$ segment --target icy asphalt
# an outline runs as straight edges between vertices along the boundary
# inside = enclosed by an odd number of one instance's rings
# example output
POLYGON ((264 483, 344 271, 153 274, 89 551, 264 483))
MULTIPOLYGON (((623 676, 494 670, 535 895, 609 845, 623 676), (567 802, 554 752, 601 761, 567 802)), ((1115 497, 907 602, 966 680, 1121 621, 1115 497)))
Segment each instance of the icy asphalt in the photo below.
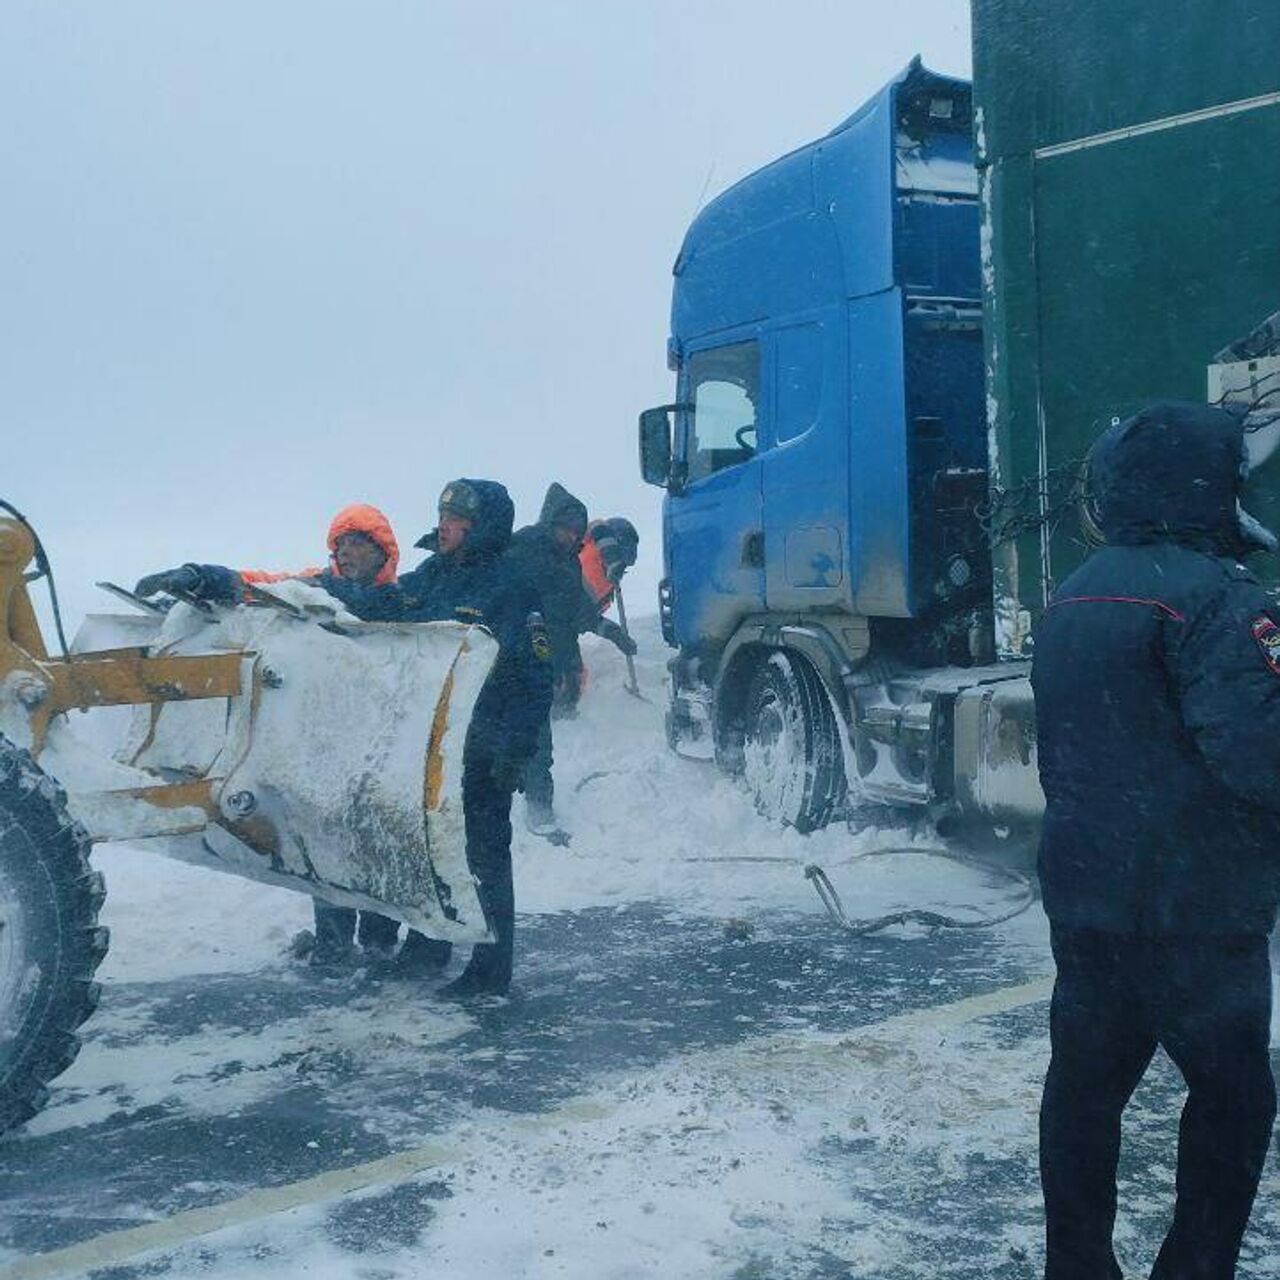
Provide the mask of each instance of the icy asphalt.
MULTIPOLYGON (((663 752, 657 709, 623 697, 614 652, 595 648, 585 713, 556 738, 560 808, 576 839, 567 852, 522 835, 517 844, 518 980, 511 998, 460 1010, 432 1000, 433 984, 379 981, 364 973, 321 979, 284 957, 284 943, 309 915, 306 901, 121 849, 103 850, 113 933, 102 1007, 86 1028, 84 1050, 39 1119, 0 1146, 0 1273, 237 1278, 569 1277, 592 1280, 651 1276, 773 1280, 1035 1277, 1041 1268, 1034 1115, 1046 1057, 1046 1004, 1028 984, 1051 971, 1039 909, 989 932, 904 931, 855 940, 831 925, 801 874, 805 860, 823 863, 854 914, 875 914, 901 904, 992 907, 1006 894, 1000 881, 917 853, 858 859, 882 846, 936 844, 924 833, 832 830, 807 841, 764 824, 727 782, 663 752), (217 1203, 233 1206, 221 1229, 79 1269, 50 1270, 62 1250, 217 1203), (322 1176, 415 1151, 417 1171, 341 1195, 322 1176), (320 1177, 284 1212, 267 1212, 257 1193, 320 1177), (1012 989, 1009 1009, 990 1013, 969 998, 1012 989)), ((1131 1274, 1144 1275, 1168 1217, 1181 1083, 1161 1058, 1127 1116, 1118 1243, 1131 1274)), ((1280 1171, 1270 1161, 1242 1261, 1243 1277, 1280 1272, 1280 1171)), ((641 675, 656 696, 660 651, 650 636, 641 675)))

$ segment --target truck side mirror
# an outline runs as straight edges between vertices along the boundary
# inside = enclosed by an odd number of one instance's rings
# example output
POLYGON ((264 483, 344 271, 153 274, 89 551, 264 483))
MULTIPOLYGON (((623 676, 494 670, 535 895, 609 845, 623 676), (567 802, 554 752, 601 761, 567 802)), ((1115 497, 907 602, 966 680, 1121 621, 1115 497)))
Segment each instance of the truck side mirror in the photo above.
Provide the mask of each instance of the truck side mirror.
POLYGON ((666 488, 671 480, 672 458, 671 427, 670 412, 678 406, 668 405, 645 409, 639 416, 639 446, 640 468, 643 480, 647 483, 666 488))

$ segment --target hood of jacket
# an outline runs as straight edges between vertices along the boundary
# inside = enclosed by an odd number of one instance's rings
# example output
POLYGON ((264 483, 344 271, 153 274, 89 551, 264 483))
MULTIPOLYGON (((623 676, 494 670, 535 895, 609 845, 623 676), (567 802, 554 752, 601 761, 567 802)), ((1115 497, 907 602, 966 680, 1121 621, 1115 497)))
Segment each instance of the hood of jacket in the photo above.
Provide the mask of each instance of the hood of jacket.
POLYGON ((591 520, 588 530, 588 541, 592 541, 604 549, 611 559, 615 559, 628 568, 637 563, 639 536, 635 527, 625 516, 591 520))
POLYGON ((588 523, 588 512, 585 504, 557 482, 553 482, 546 491, 538 521, 540 525, 549 528, 558 525, 572 525, 580 528, 581 533, 585 534, 588 523))
POLYGON ((329 528, 327 539, 331 570, 341 577, 334 554, 338 539, 345 534, 355 532, 366 535, 376 543, 387 557, 386 562, 375 577, 375 583, 380 585, 393 582, 397 576, 399 559, 399 547, 390 523, 382 511, 369 504, 356 503, 345 507, 336 514, 329 528))
MULTIPOLYGON (((484 479, 460 478, 445 486, 446 490, 454 486, 468 486, 475 494, 478 501, 478 508, 460 553, 464 558, 487 557, 499 554, 510 544, 514 518, 514 505, 505 486, 498 482, 484 479)), ((438 554, 438 530, 434 529, 415 542, 416 546, 438 554)))
POLYGON ((1220 555, 1237 556, 1258 548, 1275 546, 1273 537, 1240 507, 1240 493, 1248 471, 1242 417, 1230 411, 1192 402, 1160 401, 1104 431, 1090 451, 1088 465, 1089 500, 1099 528, 1109 545, 1175 542, 1220 555))

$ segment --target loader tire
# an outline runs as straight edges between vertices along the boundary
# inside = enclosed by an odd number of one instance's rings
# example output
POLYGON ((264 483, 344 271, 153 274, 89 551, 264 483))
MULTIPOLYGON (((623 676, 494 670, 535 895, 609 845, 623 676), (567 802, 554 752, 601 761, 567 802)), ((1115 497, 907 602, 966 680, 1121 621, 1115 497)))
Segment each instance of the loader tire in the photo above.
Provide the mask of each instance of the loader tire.
POLYGON ((68 1068, 79 1052, 78 1028, 97 1006, 100 990, 93 977, 108 948, 108 932, 96 923, 105 894, 102 877, 89 867, 89 835, 68 814, 63 790, 22 750, 0 736, 0 1134, 24 1122, 45 1105, 48 1083, 68 1068))
POLYGON ((748 688, 745 707, 744 778, 760 813, 807 833, 822 827, 829 821, 847 793, 840 733, 834 709, 817 672, 804 658, 781 650, 773 652, 757 669, 748 688))

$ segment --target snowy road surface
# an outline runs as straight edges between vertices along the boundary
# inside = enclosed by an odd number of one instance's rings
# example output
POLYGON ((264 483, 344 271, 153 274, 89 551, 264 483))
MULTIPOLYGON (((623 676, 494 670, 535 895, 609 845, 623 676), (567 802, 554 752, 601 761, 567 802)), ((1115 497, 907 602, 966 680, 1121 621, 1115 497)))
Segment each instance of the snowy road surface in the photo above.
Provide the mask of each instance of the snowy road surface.
MULTIPOLYGON (((0 1147, 0 1279, 35 1276, 397 1279, 402 1277, 787 1280, 1036 1277, 1041 1265, 1034 1120, 1046 1055, 1047 932, 1038 907, 991 932, 895 931, 858 941, 833 928, 801 872, 805 861, 824 865, 853 915, 868 917, 901 905, 998 906, 1008 888, 977 871, 915 853, 860 860, 878 846, 935 843, 900 831, 830 830, 806 840, 768 825, 710 768, 668 756, 661 739, 659 641, 647 633, 640 669, 652 706, 624 696, 622 663, 608 646, 589 650, 592 680, 580 719, 557 728, 558 807, 575 840, 570 850, 517 836, 518 958, 513 996, 468 1010, 433 1003, 430 984, 318 977, 285 957, 287 940, 310 920, 307 900, 116 847, 101 850, 113 939, 101 1009, 86 1027, 85 1048, 42 1115, 0 1147)), ((1180 1080, 1158 1059, 1127 1117, 1118 1242, 1132 1273, 1145 1273, 1170 1209, 1180 1080)), ((1241 1264, 1243 1277, 1280 1272, 1280 1173, 1269 1163, 1241 1264)))

